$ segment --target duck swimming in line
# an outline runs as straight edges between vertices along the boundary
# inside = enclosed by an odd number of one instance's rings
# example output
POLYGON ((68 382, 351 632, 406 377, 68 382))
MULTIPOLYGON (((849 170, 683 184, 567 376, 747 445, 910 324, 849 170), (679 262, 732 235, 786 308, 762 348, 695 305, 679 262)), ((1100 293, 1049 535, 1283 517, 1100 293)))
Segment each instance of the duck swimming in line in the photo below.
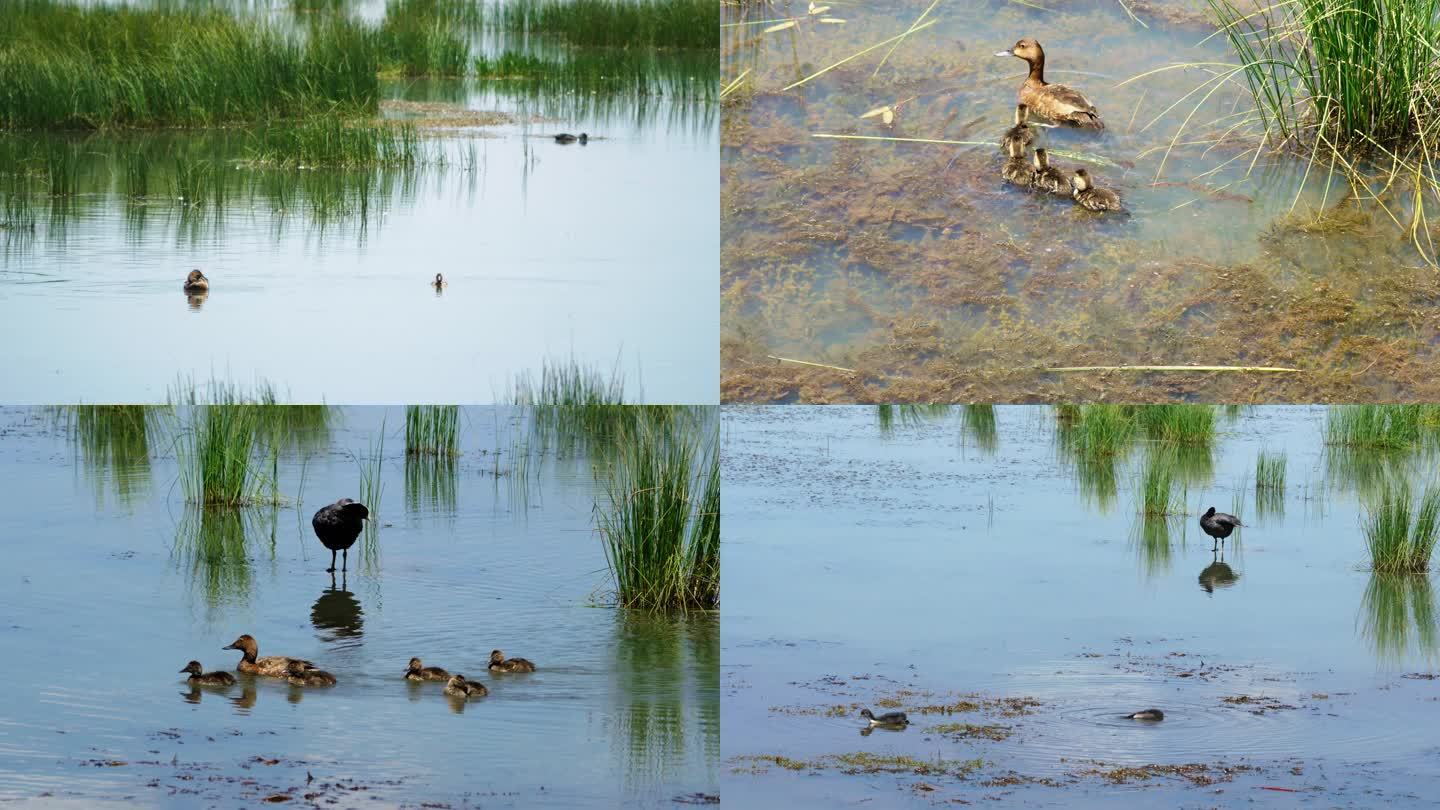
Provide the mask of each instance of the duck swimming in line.
POLYGON ((1240 520, 1232 514, 1220 513, 1212 506, 1204 514, 1199 521, 1203 531, 1214 539, 1212 547, 1212 553, 1229 537, 1235 528, 1244 526, 1240 520))
POLYGON ((449 285, 447 283, 442 274, 437 272, 433 281, 431 282, 431 286, 438 291, 449 285))
POLYGON ((1028 187, 1031 173, 1031 168, 1024 158, 1024 147, 1017 141, 1012 141, 1008 146, 1008 156, 1002 168, 1002 178, 1010 184, 1024 187, 1028 187))
POLYGON ((1063 85, 1047 83, 1044 79, 1045 54, 1039 42, 1030 38, 1020 39, 1011 49, 997 52, 994 56, 1013 56, 1026 61, 1029 66, 1029 73, 1018 94, 1019 102, 1027 106, 1030 111, 1059 123, 1076 127, 1103 130, 1104 126, 1094 105, 1079 91, 1063 85))
POLYGON ((908 724, 908 716, 903 712, 891 712, 876 716, 867 708, 861 710, 860 715, 869 721, 870 726, 904 726, 908 724))
POLYGON ((1000 142, 1002 150, 1008 155, 1010 151, 1010 143, 1018 141, 1022 150, 1029 147, 1034 141, 1035 137, 1034 131, 1027 125, 1028 107, 1024 104, 1017 104, 1015 115, 1015 124, 1003 134, 1000 142))
POLYGON ((1033 159, 1033 168, 1030 176, 1029 183, 1031 188, 1037 190, 1060 196, 1069 196, 1071 192, 1070 185, 1063 172, 1049 165, 1047 151, 1042 148, 1034 150, 1033 159))
POLYGON ((536 672, 536 666, 526 658, 516 658, 506 659, 502 650, 493 650, 490 656, 488 668, 493 671, 504 672, 536 672))
POLYGON ((363 529, 363 522, 370 517, 367 507, 348 498, 342 498, 335 503, 323 507, 315 513, 312 519, 312 526, 318 538, 326 548, 332 551, 332 563, 326 572, 335 573, 335 557, 337 551, 343 551, 344 555, 342 568, 348 565, 348 548, 352 546, 363 529))
POLYGON ((554 136, 556 142, 562 144, 579 143, 583 145, 587 144, 589 139, 587 134, 582 132, 577 136, 567 133, 558 134, 554 136))
POLYGON ((466 680, 464 676, 459 673, 450 678, 445 687, 444 692, 448 695, 457 697, 476 698, 488 696, 488 689, 483 684, 466 680))
POLYGON ((1164 714, 1161 710, 1153 708, 1125 715, 1125 719, 1129 719, 1147 721, 1162 721, 1164 718, 1164 714))
POLYGON ((297 659, 290 659, 287 668, 287 679, 292 685, 308 687, 321 687, 334 686, 337 681, 333 675, 317 668, 309 662, 297 659))
POLYGON ((190 293, 196 293, 207 292, 210 287, 208 278, 198 269, 193 269, 188 275, 183 286, 184 291, 190 293))
POLYGON ((422 660, 417 657, 412 657, 404 674, 405 679, 413 681, 444 681, 450 679, 450 674, 442 668, 436 667, 422 667, 422 660))
POLYGON ((192 660, 179 672, 191 674, 187 680, 192 687, 203 686, 225 687, 233 685, 237 680, 229 672, 219 671, 204 673, 200 662, 192 660))
POLYGON ((1113 191, 1094 187, 1087 171, 1082 168, 1076 170, 1069 182, 1073 189, 1073 197, 1076 203, 1087 210, 1096 211, 1124 211, 1120 197, 1113 191))
POLYGON ((303 659, 294 659, 283 656, 270 656, 258 659, 258 643, 251 635, 244 634, 222 649, 243 651, 242 659, 237 666, 237 671, 261 676, 283 678, 289 675, 288 669, 290 662, 296 661, 314 668, 313 663, 303 659))

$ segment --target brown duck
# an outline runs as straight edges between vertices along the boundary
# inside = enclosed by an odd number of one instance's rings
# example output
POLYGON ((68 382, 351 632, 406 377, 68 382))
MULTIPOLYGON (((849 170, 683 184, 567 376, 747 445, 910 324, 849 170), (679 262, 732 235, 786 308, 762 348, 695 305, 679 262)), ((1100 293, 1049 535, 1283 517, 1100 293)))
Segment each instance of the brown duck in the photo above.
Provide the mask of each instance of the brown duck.
POLYGON ((237 671, 260 676, 284 678, 289 676, 288 668, 291 661, 296 661, 314 668, 313 663, 303 659, 294 659, 283 656, 258 657, 258 644, 254 638, 248 634, 244 634, 222 649, 242 651, 243 655, 237 667, 237 671))
POLYGON ((1024 147, 1017 141, 1012 141, 1008 146, 1008 156, 1002 168, 1002 178, 1008 183, 1023 187, 1028 187, 1031 173, 1031 168, 1024 156, 1024 147))
POLYGON ((1087 210, 1096 211, 1124 211, 1120 197, 1114 192, 1107 189, 1095 188, 1086 169, 1081 168, 1076 170, 1070 181, 1073 191, 1073 197, 1076 203, 1087 210))
POLYGON ((210 287, 208 278, 198 269, 194 269, 188 275, 183 286, 183 290, 188 293, 196 293, 207 292, 210 287))
POLYGON ((203 686, 220 687, 227 687, 233 685, 236 681, 233 675, 224 671, 204 672, 200 662, 192 660, 179 673, 190 673, 187 682, 193 687, 203 686))
POLYGON ((442 274, 437 272, 434 279, 431 283, 431 286, 438 291, 439 291, 448 286, 448 282, 444 279, 442 274))
POLYGON ((334 686, 337 682, 335 677, 331 674, 319 669, 309 662, 298 659, 289 659, 286 678, 292 685, 307 687, 323 687, 334 686))
POLYGON ((1028 126, 1028 107, 1024 104, 1017 104, 1016 109, 1014 126, 1006 130, 1001 139, 1000 143, 1002 151, 1008 155, 1010 151, 1010 143, 1019 142, 1022 150, 1029 147, 1034 141, 1035 137, 1034 131, 1028 126))
POLYGON ((536 666, 526 658, 514 658, 506 659, 502 650, 495 650, 491 653, 488 668, 493 671, 502 672, 536 672, 536 666))
POLYGON ((421 659, 417 657, 412 657, 404 674, 405 679, 413 681, 447 681, 451 676, 447 671, 438 667, 423 667, 421 659))
POLYGON ((1082 128, 1105 129, 1096 109, 1083 94, 1074 89, 1063 85, 1047 83, 1044 79, 1045 54, 1040 44, 1032 38, 1020 39, 1011 49, 997 52, 995 56, 1013 56, 1026 61, 1029 66, 1029 73, 1018 94, 1019 102, 1028 107, 1029 111, 1062 124, 1082 128))
POLYGON ((1068 181, 1063 172, 1049 165, 1047 151, 1042 148, 1034 150, 1033 159, 1033 167, 1030 174, 1029 184, 1032 189, 1060 196, 1070 196, 1072 192, 1068 181))
POLYGON ((469 681, 461 674, 456 674, 448 680, 444 692, 448 695, 456 697, 473 698, 484 697, 488 695, 488 689, 481 683, 469 681))

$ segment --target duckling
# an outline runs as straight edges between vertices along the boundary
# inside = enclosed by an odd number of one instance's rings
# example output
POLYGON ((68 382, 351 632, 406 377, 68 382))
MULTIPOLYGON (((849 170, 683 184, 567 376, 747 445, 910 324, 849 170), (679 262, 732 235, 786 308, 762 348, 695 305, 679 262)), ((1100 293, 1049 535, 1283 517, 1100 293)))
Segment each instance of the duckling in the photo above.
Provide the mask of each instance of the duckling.
POLYGON ((219 671, 204 673, 200 662, 192 660, 179 673, 190 673, 187 682, 193 687, 203 686, 226 687, 233 685, 237 680, 229 672, 219 671))
POLYGON ((431 282, 431 286, 438 291, 449 285, 447 283, 442 274, 437 272, 433 281, 431 282))
POLYGON ((456 674, 447 681, 444 691, 447 695, 458 697, 477 698, 488 696, 488 690, 483 684, 466 680, 462 674, 456 674))
POLYGON ((317 668, 309 662, 297 659, 291 659, 287 666, 287 679, 292 685, 308 687, 321 687, 334 686, 337 681, 333 675, 317 668))
POLYGON ((188 275, 183 285, 183 291, 190 293, 196 293, 207 292, 210 287, 208 278, 198 269, 193 269, 188 275))
POLYGON ((861 710, 860 715, 869 721, 870 726, 903 726, 908 725, 908 716, 903 712, 891 712, 876 716, 867 708, 861 710))
POLYGON ((422 660, 417 657, 412 657, 404 674, 405 679, 413 681, 443 681, 450 678, 449 672, 440 667, 422 667, 422 660))
POLYGON ((506 659, 501 650, 492 650, 488 667, 491 671, 506 672, 536 672, 536 666, 530 661, 524 658, 516 658, 506 659))
POLYGON ((1000 142, 1003 152, 1009 155, 1011 142, 1016 141, 1020 143, 1022 150, 1029 147, 1034 141, 1035 137, 1034 132, 1027 124, 1028 114, 1028 107, 1024 104, 1017 104, 1015 115, 1015 125, 1005 131, 1000 142))
POLYGON ((578 137, 568 133, 562 133, 554 136, 556 142, 562 144, 579 143, 583 145, 587 144, 589 139, 587 134, 582 132, 578 137))
POLYGON ((1030 187, 1036 190, 1067 197, 1071 192, 1069 183, 1063 172, 1049 165, 1047 151, 1041 148, 1034 151, 1033 158, 1033 167, 1029 181, 1030 187))
POLYGON ((1096 188, 1092 184, 1087 170, 1081 168, 1076 170, 1069 182, 1073 189, 1073 197, 1077 204, 1088 210, 1095 211, 1124 211, 1120 197, 1114 192, 1107 189, 1096 188))
POLYGON ((1018 94, 1019 102, 1028 106, 1031 111, 1062 124, 1083 128, 1102 130, 1104 126, 1095 107, 1078 91, 1063 85, 1046 83, 1043 76, 1045 55, 1040 43, 1030 37, 1019 40, 1011 49, 998 52, 994 56, 1013 56, 1026 61, 1029 66, 1029 73, 1018 94))
POLYGON ((332 551, 332 565, 326 571, 334 574, 336 551, 344 551, 343 566, 348 566, 348 548, 352 546, 363 529, 363 521, 370 517, 367 507, 348 498, 342 498, 333 504, 323 507, 315 513, 312 519, 312 526, 318 538, 326 548, 332 551))
POLYGON ((1002 168, 1002 177, 1007 183, 1028 188, 1031 170, 1024 157, 1024 147, 1017 141, 1011 141, 1008 145, 1008 157, 1002 168))
POLYGON ((1150 721, 1160 721, 1164 719, 1164 714, 1161 710, 1152 708, 1140 711, 1124 716, 1127 719, 1150 721))
POLYGON ((311 667, 315 667, 313 663, 303 659, 294 659, 283 656, 271 656, 257 659, 258 643, 251 635, 245 634, 239 637, 231 644, 223 648, 227 650, 238 650, 243 652, 242 659, 237 666, 237 671, 261 676, 283 678, 288 676, 288 667, 291 661, 298 661, 311 667))

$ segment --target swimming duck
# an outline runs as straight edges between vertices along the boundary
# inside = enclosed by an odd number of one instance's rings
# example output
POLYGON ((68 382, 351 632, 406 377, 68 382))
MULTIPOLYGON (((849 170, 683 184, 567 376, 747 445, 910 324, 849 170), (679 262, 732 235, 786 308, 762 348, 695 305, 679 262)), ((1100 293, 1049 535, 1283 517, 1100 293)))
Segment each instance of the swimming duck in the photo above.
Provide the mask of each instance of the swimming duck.
POLYGON ((1069 181, 1073 189, 1073 197, 1077 204, 1088 210, 1095 211, 1124 211, 1119 195, 1107 189, 1096 188, 1092 184, 1087 170, 1081 168, 1075 170, 1069 181))
POLYGON ((1230 536, 1234 529, 1243 525, 1237 517, 1224 513, 1218 513, 1213 506, 1208 508, 1200 520, 1200 524, 1203 531, 1214 539, 1212 547, 1212 552, 1222 544, 1224 540, 1230 536))
POLYGON ((352 546, 363 529, 363 521, 370 517, 367 507, 348 498, 342 498, 335 503, 321 508, 312 518, 312 526, 317 536, 325 547, 332 551, 332 565, 326 572, 335 573, 335 556, 337 551, 344 551, 344 565, 348 565, 348 548, 352 546))
POLYGON ((1061 196, 1068 196, 1071 192, 1069 183, 1063 172, 1049 165, 1047 151, 1041 148, 1034 151, 1033 158, 1033 168, 1030 175, 1029 184, 1033 189, 1061 196))
POLYGON ((506 659, 502 651, 498 650, 492 650, 488 667, 491 671, 508 672, 535 672, 536 668, 532 661, 524 658, 516 658, 506 659))
POLYGON ((242 651, 243 655, 236 671, 268 677, 288 677, 288 667, 291 661, 298 661, 314 668, 313 663, 303 659, 294 659, 283 656, 271 656, 257 659, 258 644, 254 638, 248 634, 244 634, 222 649, 242 651))
POLYGON ((412 657, 404 674, 405 678, 412 681, 443 681, 450 678, 449 672, 438 667, 422 667, 422 660, 417 657, 412 657))
POLYGON ((456 674, 447 681, 444 691, 447 695, 458 697, 476 698, 488 696, 488 690, 483 684, 466 680, 462 674, 456 674))
POLYGON ((1028 108, 1026 104, 1017 104, 1015 115, 1015 125, 1005 131, 1000 142, 1003 151, 1008 155, 1010 151, 1010 144, 1015 141, 1019 142, 1022 149, 1029 147, 1034 141, 1035 137, 1034 132, 1027 124, 1028 108))
POLYGON ((891 712, 876 716, 867 708, 861 710, 860 715, 869 721, 870 726, 903 726, 908 724, 908 718, 904 712, 891 712))
POLYGON ((1008 156, 1002 168, 1002 177, 1007 183, 1028 188, 1031 169, 1024 157, 1024 147, 1017 141, 1012 141, 1008 146, 1008 156))
POLYGON ((334 686, 337 681, 333 675, 317 668, 309 662, 297 659, 290 659, 287 668, 287 680, 295 686, 316 687, 334 686))
POLYGON ((210 286, 208 278, 198 269, 193 269, 188 275, 184 283, 183 288, 184 292, 194 293, 207 292, 210 286))
POLYGON ((994 56, 1013 56, 1026 61, 1029 66, 1029 73, 1018 94, 1018 100, 1033 112, 1057 122, 1080 128, 1105 129, 1096 109, 1079 91, 1063 85, 1046 83, 1043 76, 1045 54, 1040 44, 1035 39, 1025 38, 1020 40, 1010 49, 998 52, 994 56))
POLYGON ((442 274, 437 272, 434 279, 430 285, 438 291, 447 286, 447 282, 444 279, 442 274))
POLYGON ((557 143, 568 144, 578 142, 583 145, 587 144, 589 139, 587 134, 582 132, 578 137, 568 133, 562 133, 554 136, 557 143))
POLYGON ((204 673, 200 662, 192 660, 179 672, 191 674, 187 680, 192 687, 203 686, 210 686, 223 687, 232 685, 237 681, 229 672, 219 671, 204 673))
POLYGON ((1160 721, 1164 719, 1164 714, 1161 710, 1152 708, 1140 711, 1124 716, 1127 719, 1150 721, 1160 721))

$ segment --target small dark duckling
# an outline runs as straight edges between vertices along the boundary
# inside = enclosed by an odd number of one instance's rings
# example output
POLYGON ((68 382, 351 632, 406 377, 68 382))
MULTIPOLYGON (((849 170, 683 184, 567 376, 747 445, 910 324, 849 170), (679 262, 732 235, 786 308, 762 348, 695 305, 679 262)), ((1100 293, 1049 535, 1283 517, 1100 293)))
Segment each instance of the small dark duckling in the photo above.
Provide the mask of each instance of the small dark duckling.
POLYGON ((1061 171, 1049 165, 1047 151, 1042 148, 1034 150, 1033 159, 1033 166, 1029 182, 1032 189, 1060 196, 1069 196, 1071 192, 1069 181, 1061 171))
POLYGON ((1034 141, 1035 137, 1034 131, 1027 125, 1028 113, 1028 107, 1024 104, 1017 104, 1015 115, 1015 125, 1005 131, 1000 142, 1002 150, 1008 155, 1010 151, 1010 143, 1018 141, 1022 150, 1029 147, 1034 141))
POLYGON ((868 719, 870 726, 903 726, 908 724, 908 716, 903 712, 891 712, 876 716, 867 708, 861 710, 860 714, 862 718, 868 719))
POLYGON ((1125 716, 1126 719, 1140 720, 1145 721, 1162 721, 1164 718, 1164 714, 1161 710, 1152 708, 1133 713, 1125 716))
POLYGON ((291 659, 287 667, 287 680, 294 685, 308 687, 323 687, 334 686, 337 681, 333 675, 317 668, 311 663, 297 659, 291 659))
POLYGON ((442 274, 437 272, 434 279, 431 283, 431 286, 438 291, 449 285, 447 283, 442 274))
POLYGON ((456 674, 448 680, 444 690, 445 694, 456 697, 479 698, 488 696, 488 690, 483 684, 466 680, 462 674, 456 674))
POLYGON ((179 673, 190 673, 187 682, 193 687, 202 686, 227 687, 235 684, 236 680, 229 672, 219 671, 204 673, 200 662, 192 660, 179 673))
POLYGON ((1069 182, 1073 189, 1073 197, 1077 204, 1088 210, 1095 211, 1124 211, 1120 197, 1114 192, 1107 189, 1096 188, 1092 184, 1087 170, 1081 168, 1076 170, 1069 182))
POLYGON ((417 657, 412 657, 404 674, 405 679, 413 681, 444 681, 450 679, 450 674, 442 668, 436 667, 422 667, 422 660, 417 657))
POLYGON ((1096 109, 1083 94, 1076 90, 1063 85, 1046 83, 1043 76, 1046 55, 1038 41, 1030 38, 1020 39, 1011 49, 998 52, 994 56, 1013 56, 1026 61, 1029 66, 1029 73, 1018 94, 1018 101, 1028 107, 1030 111, 1060 123, 1076 127, 1103 130, 1104 126, 1096 109))
POLYGON ((289 664, 294 660, 314 668, 314 663, 301 659, 294 659, 283 656, 258 657, 258 642, 248 634, 244 634, 222 649, 243 651, 242 659, 237 666, 237 671, 261 676, 282 678, 287 677, 289 664))
POLYGON ((1008 156, 1002 168, 1002 178, 1010 184, 1028 188, 1031 172, 1031 168, 1024 158, 1024 147, 1017 141, 1012 141, 1008 146, 1008 156))
POLYGON ((562 144, 579 143, 583 145, 587 144, 589 139, 587 134, 582 132, 578 137, 568 133, 562 133, 554 136, 556 142, 562 144))
POLYGON ((536 672, 536 666, 526 658, 516 658, 506 659, 502 651, 498 650, 492 650, 488 667, 491 671, 506 672, 536 672))
POLYGON ((184 291, 190 293, 196 293, 207 292, 210 288, 209 279, 198 269, 194 269, 188 275, 183 286, 184 291))

